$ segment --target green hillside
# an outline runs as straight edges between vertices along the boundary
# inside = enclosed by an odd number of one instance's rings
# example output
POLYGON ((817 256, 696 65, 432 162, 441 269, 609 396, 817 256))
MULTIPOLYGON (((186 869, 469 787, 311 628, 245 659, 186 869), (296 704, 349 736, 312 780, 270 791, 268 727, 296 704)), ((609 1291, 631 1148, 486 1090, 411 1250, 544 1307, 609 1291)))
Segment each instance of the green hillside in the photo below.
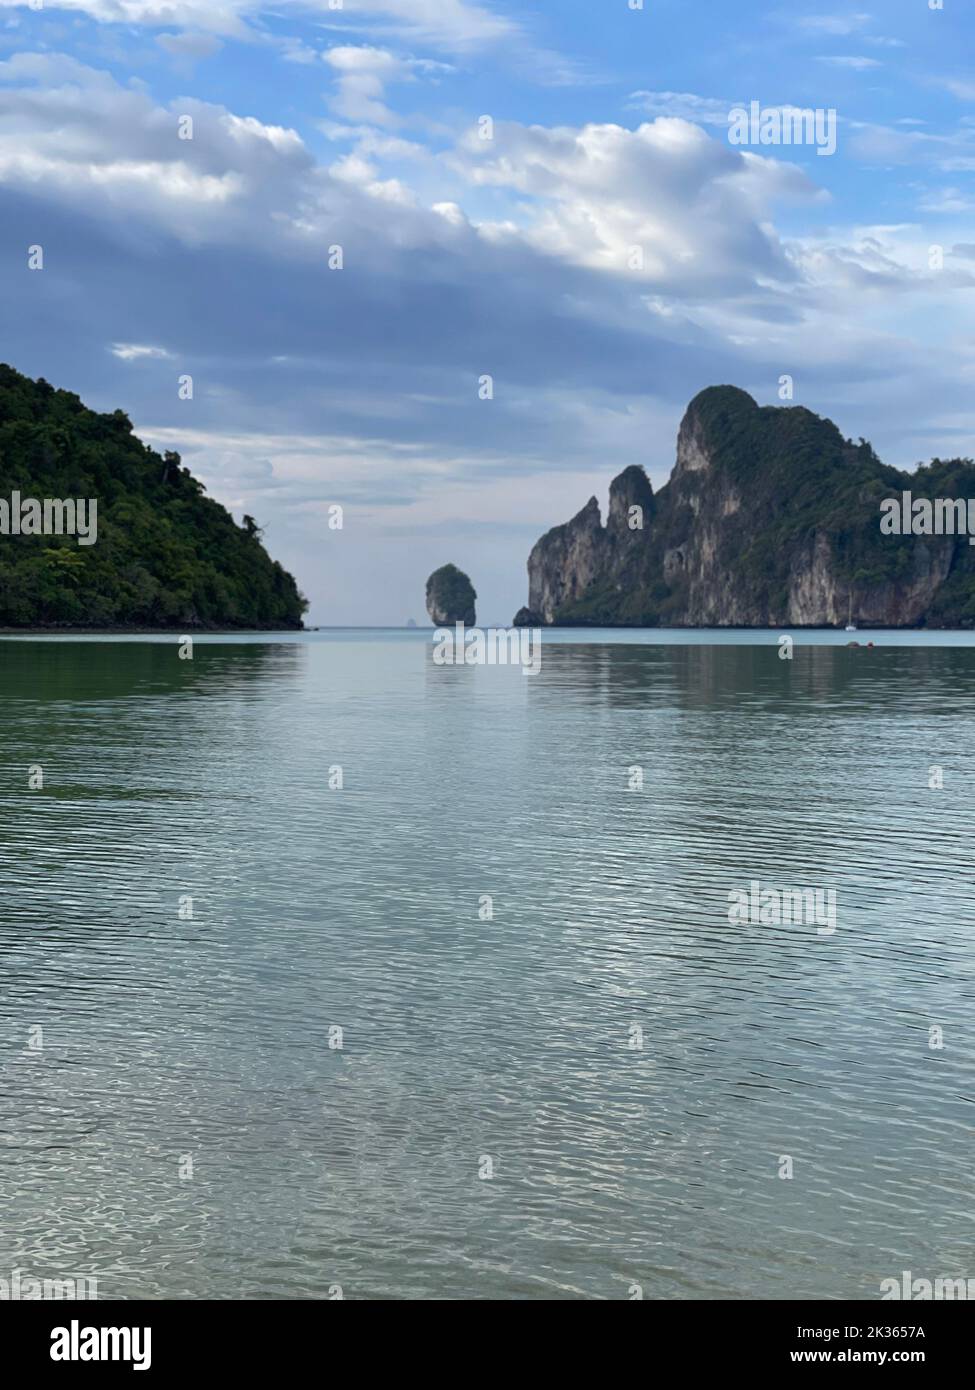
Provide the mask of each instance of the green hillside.
POLYGON ((26 498, 97 499, 97 543, 79 546, 76 536, 0 534, 0 627, 135 627, 188 629, 299 628, 307 605, 290 574, 268 556, 252 518, 240 528, 225 507, 210 499, 176 453, 157 454, 133 436, 131 422, 121 410, 102 415, 86 408, 76 396, 0 364, 0 500, 9 502, 14 491, 26 498))

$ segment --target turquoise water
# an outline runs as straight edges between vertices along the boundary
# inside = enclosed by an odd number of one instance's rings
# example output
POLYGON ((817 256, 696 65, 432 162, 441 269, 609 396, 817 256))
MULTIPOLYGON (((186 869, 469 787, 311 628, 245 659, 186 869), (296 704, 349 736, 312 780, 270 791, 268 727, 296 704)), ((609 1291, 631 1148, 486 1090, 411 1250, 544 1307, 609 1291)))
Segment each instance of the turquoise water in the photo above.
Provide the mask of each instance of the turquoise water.
POLYGON ((433 665, 429 632, 341 632, 196 640, 192 661, 180 661, 174 638, 0 640, 0 1097, 0 1272, 96 1276, 101 1297, 563 1298, 877 1298, 882 1278, 975 1276, 971 1126, 975 1091, 972 847, 974 639, 962 634, 856 633, 876 650, 845 650, 846 633, 797 634, 793 662, 778 659, 777 634, 547 633, 541 671, 433 665), (752 882, 835 891, 837 928, 729 922, 729 893, 752 882))

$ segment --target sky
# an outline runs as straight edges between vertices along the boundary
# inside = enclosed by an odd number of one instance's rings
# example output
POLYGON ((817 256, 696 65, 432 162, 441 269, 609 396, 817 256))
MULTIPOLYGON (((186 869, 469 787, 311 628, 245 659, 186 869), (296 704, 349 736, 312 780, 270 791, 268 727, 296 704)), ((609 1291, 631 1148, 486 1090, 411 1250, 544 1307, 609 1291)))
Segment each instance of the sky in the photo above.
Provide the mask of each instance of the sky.
POLYGON ((306 0, 69 0, 0 1, 0 360, 76 393, 95 410, 124 409, 145 442, 177 452, 219 502, 259 520, 270 552, 295 574, 316 625, 423 623, 426 576, 449 561, 472 576, 481 624, 506 624, 527 598, 526 557, 538 536, 573 516, 594 493, 604 510, 611 478, 636 462, 659 488, 673 467, 677 428, 688 401, 708 384, 735 383, 764 404, 780 404, 780 378, 793 377, 793 402, 834 419, 846 436, 870 439, 885 462, 907 467, 932 457, 972 456, 975 427, 975 14, 967 0, 732 5, 725 0, 306 0), (733 145, 728 112, 751 104, 836 111, 836 153, 821 155, 815 145, 733 145), (43 269, 29 269, 29 247, 43 247, 43 269))

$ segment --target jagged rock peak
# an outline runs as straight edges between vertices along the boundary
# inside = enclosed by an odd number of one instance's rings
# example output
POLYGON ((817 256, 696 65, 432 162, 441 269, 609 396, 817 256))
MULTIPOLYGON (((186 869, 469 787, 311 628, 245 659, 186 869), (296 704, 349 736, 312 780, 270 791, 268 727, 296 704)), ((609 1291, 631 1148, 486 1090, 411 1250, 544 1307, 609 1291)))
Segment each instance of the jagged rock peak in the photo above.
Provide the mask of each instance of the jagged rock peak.
POLYGON ((644 522, 649 521, 654 509, 654 496, 652 487, 643 468, 637 465, 630 465, 611 482, 607 526, 610 531, 627 532, 634 529, 631 523, 634 519, 631 508, 640 507, 644 522))
POLYGON ((587 529, 593 526, 602 527, 601 512, 597 498, 593 495, 587 503, 567 524, 569 528, 587 529))
POLYGON ((696 395, 689 404, 682 420, 678 434, 676 463, 673 473, 675 478, 688 473, 705 472, 710 468, 715 451, 730 439, 738 438, 753 428, 760 409, 755 401, 747 392, 732 386, 709 387, 696 395))
POLYGON ((909 489, 927 498, 975 495, 975 466, 967 459, 939 460, 911 475, 883 464, 867 442, 851 443, 831 421, 802 406, 760 406, 746 391, 727 385, 707 388, 692 399, 681 421, 675 466, 668 481, 655 493, 641 468, 629 466, 612 483, 606 528, 601 527, 595 498, 569 523, 551 530, 536 543, 529 558, 529 608, 547 624, 631 626, 842 626, 851 619, 861 625, 975 627, 975 551, 962 535, 886 537, 879 529, 881 501, 909 489))

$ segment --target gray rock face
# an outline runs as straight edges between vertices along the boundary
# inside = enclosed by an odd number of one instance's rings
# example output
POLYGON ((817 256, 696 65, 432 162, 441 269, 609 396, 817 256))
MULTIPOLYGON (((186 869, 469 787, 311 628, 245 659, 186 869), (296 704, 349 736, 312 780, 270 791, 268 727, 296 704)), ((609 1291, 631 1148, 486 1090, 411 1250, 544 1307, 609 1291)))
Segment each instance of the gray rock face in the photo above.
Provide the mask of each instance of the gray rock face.
POLYGON ((638 581, 645 564, 649 529, 656 509, 651 485, 642 469, 632 466, 612 482, 606 528, 602 526, 599 505, 594 496, 582 511, 564 527, 556 528, 535 545, 529 560, 529 610, 540 616, 545 624, 552 624, 556 613, 592 598, 596 593, 619 594, 638 581))
POLYGON ((526 607, 522 607, 516 614, 513 621, 513 626, 517 628, 539 627, 543 625, 543 620, 541 615, 526 607))
POLYGON ((655 495, 642 469, 631 466, 612 482, 606 527, 594 497, 572 521, 554 529, 536 543, 529 558, 529 608, 546 624, 642 626, 844 626, 850 615, 861 626, 975 626, 975 551, 964 536, 882 536, 880 528, 880 500, 910 489, 917 496, 975 496, 975 467, 968 461, 936 462, 912 475, 884 466, 867 443, 846 441, 832 423, 802 408, 762 408, 736 387, 716 387, 703 392, 691 403, 680 427, 675 467, 667 484, 655 495))
POLYGON ((428 615, 435 626, 451 625, 460 622, 467 626, 474 626, 476 622, 475 602, 477 595, 467 575, 450 563, 432 573, 426 584, 426 604, 428 615))
POLYGON ((536 544, 529 559, 529 610, 542 615, 544 623, 551 623, 556 612, 582 598, 606 565, 606 538, 602 527, 599 507, 596 498, 592 497, 583 509, 566 525, 555 528, 536 544))

